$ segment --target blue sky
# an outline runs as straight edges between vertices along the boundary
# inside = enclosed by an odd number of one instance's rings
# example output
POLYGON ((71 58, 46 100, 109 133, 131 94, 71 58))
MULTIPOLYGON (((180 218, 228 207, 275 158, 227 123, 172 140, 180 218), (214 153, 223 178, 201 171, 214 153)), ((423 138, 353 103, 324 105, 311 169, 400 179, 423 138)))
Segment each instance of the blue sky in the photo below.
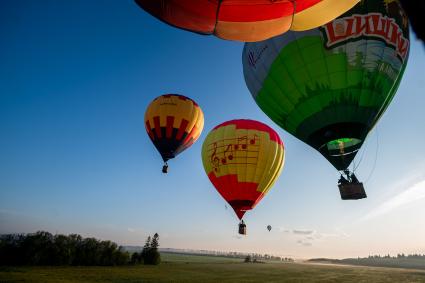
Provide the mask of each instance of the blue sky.
POLYGON ((341 201, 336 183, 339 175, 321 155, 279 128, 257 107, 244 83, 241 59, 243 44, 190 33, 167 26, 142 11, 131 1, 26 1, 1 3, 0 17, 0 233, 31 232, 42 229, 55 233, 78 233, 103 239, 110 239, 122 244, 142 245, 147 235, 159 232, 162 247, 263 252, 300 257, 325 256, 366 256, 370 253, 425 252, 423 217, 425 204, 425 155, 423 151, 425 136, 425 99, 423 88, 425 53, 423 46, 412 35, 410 60, 398 92, 391 105, 363 147, 364 156, 357 175, 363 181, 369 198, 358 201, 341 201), (274 127, 284 141, 287 151, 285 167, 275 186, 254 210, 246 214, 249 236, 242 238, 236 235, 237 218, 214 189, 203 170, 200 153, 202 143, 208 131, 221 122, 236 118, 256 119, 274 127), (195 99, 206 114, 204 131, 197 143, 171 162, 168 176, 161 173, 162 161, 146 134, 143 123, 144 111, 151 100, 162 93, 180 93, 195 99), (274 226, 270 233, 265 229, 268 224, 274 226))

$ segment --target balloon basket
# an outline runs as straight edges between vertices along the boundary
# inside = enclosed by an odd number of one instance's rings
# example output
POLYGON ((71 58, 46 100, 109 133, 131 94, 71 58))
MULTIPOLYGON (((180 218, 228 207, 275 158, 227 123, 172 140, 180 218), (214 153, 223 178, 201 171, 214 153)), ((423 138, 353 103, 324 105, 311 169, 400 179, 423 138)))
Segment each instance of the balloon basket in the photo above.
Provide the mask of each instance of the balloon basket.
POLYGON ((162 166, 162 173, 167 174, 168 172, 168 166, 167 162, 164 162, 164 166, 162 166))
POLYGON ((366 192, 365 192, 364 188, 363 183, 346 183, 344 184, 340 184, 338 185, 340 192, 342 201, 343 200, 356 200, 360 199, 367 198, 366 192))
POLYGON ((168 174, 168 166, 169 165, 165 164, 162 169, 162 173, 166 174, 167 172, 168 174))
POLYGON ((246 224, 242 223, 241 224, 240 222, 239 227, 238 233, 242 235, 246 235, 246 224))

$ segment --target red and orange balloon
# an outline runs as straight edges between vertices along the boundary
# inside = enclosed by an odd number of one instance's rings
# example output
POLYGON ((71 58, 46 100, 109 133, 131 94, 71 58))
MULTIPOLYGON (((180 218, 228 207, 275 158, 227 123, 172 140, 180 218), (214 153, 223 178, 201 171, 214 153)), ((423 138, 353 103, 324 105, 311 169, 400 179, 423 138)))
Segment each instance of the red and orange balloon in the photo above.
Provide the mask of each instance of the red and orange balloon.
POLYGON ((318 27, 334 19, 347 11, 361 0, 134 0, 140 7, 157 18, 173 26, 201 34, 212 34, 224 39, 248 42, 265 40, 290 30, 300 31, 318 27))

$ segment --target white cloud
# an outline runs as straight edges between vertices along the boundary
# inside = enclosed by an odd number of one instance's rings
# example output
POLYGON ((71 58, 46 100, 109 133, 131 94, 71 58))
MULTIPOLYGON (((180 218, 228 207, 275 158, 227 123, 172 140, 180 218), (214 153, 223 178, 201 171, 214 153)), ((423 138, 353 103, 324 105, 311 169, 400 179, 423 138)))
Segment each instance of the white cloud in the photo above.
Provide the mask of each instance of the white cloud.
POLYGON ((335 233, 322 233, 317 231, 313 229, 288 229, 281 227, 279 229, 280 232, 288 233, 294 236, 291 237, 295 237, 296 243, 299 245, 305 246, 307 247, 312 246, 314 242, 323 240, 323 239, 332 237, 345 238, 350 236, 347 234, 339 228, 335 228, 335 233))
POLYGON ((394 210, 400 207, 407 205, 411 203, 425 198, 425 180, 423 180, 408 188, 408 189, 389 199, 371 211, 363 217, 362 217, 360 221, 364 221, 376 217, 389 213, 394 210))
POLYGON ((315 233, 315 231, 313 230, 292 230, 292 233, 298 235, 311 235, 315 233))
POLYGON ((312 246, 312 242, 308 241, 304 239, 300 240, 299 241, 298 239, 297 244, 304 246, 312 246))
POLYGON ((289 233, 292 231, 288 229, 286 229, 283 227, 279 227, 279 230, 280 232, 289 233))

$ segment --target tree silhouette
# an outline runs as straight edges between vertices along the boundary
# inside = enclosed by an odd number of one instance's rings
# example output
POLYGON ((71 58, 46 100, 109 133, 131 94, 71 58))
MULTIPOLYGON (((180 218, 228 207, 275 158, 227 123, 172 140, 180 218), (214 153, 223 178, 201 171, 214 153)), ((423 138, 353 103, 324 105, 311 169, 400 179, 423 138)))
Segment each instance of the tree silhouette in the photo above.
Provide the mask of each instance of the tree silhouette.
POLYGON ((149 265, 158 265, 161 261, 160 254, 158 250, 159 244, 159 236, 156 232, 151 240, 151 237, 149 236, 146 242, 142 252, 143 256, 144 264, 149 265))
POLYGON ((159 245, 159 235, 156 233, 155 233, 151 242, 151 246, 150 244, 151 249, 158 249, 159 245))
POLYGON ((144 260, 147 256, 150 250, 151 242, 151 238, 149 235, 146 241, 142 251, 140 255, 143 261, 144 260))

